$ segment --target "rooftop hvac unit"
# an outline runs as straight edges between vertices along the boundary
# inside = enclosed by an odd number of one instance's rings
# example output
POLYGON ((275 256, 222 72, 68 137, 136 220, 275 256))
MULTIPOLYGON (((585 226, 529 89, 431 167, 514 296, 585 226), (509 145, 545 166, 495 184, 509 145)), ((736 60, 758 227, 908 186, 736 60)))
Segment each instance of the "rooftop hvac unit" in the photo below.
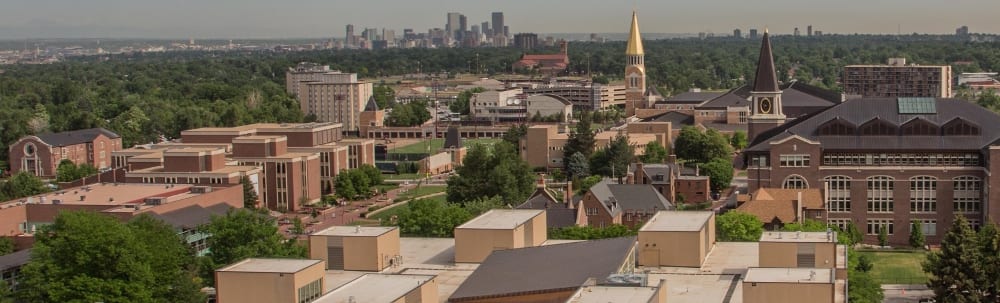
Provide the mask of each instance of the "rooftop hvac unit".
POLYGON ((62 201, 58 199, 53 199, 52 202, 53 205, 57 205, 61 204, 62 201))
POLYGON ((166 198, 162 197, 149 197, 151 198, 146 198, 144 201, 145 204, 150 205, 161 205, 165 203, 166 202, 166 198))
POLYGON ((190 188, 190 193, 199 194, 203 194, 207 193, 212 192, 212 188, 208 186, 195 186, 190 188))

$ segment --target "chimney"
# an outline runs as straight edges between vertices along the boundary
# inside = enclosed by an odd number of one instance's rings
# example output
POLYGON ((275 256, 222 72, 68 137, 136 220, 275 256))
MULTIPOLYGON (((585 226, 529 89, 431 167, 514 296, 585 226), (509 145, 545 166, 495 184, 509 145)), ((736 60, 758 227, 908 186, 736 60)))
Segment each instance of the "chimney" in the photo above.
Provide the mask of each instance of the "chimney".
POLYGON ((802 211, 803 213, 802 206, 803 208, 802 197, 802 193, 800 190, 798 193, 797 191, 796 206, 796 219, 801 225, 803 222, 803 216, 802 211))
POLYGON ((545 189, 546 185, 545 182, 545 178, 544 174, 543 174, 539 176, 536 187, 539 189, 545 189))
POLYGON ((636 182, 636 178, 634 173, 628 173, 626 177, 626 184, 637 184, 636 182))
POLYGON ((667 158, 667 163, 672 164, 676 164, 677 160, 677 158, 676 154, 669 154, 667 158))
POLYGON ((564 201, 567 205, 567 207, 572 209, 573 207, 572 200, 573 202, 573 190, 572 181, 567 181, 566 184, 564 196, 564 201))
POLYGON ((696 163, 695 166, 695 176, 700 176, 700 171, 699 164, 696 163))

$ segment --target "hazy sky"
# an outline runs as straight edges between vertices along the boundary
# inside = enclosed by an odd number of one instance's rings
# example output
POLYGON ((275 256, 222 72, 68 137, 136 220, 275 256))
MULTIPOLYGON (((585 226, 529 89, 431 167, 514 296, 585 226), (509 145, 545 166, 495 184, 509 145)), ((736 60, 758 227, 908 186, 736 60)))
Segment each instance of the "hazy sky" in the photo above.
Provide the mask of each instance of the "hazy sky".
POLYGON ((166 38, 251 38, 344 37, 344 24, 354 24, 358 35, 363 27, 392 28, 401 36, 402 28, 412 28, 419 32, 434 27, 444 27, 446 13, 451 11, 466 14, 470 25, 487 21, 492 11, 503 11, 512 32, 564 33, 627 32, 631 9, 638 8, 642 32, 673 33, 711 32, 730 35, 734 28, 769 27, 772 33, 790 33, 797 25, 804 33, 807 24, 828 33, 896 33, 898 26, 903 33, 952 33, 959 25, 968 25, 972 32, 1000 33, 1000 0, 650 0, 397 0, 1 0, 0 9, 0 39, 93 37, 166 38))

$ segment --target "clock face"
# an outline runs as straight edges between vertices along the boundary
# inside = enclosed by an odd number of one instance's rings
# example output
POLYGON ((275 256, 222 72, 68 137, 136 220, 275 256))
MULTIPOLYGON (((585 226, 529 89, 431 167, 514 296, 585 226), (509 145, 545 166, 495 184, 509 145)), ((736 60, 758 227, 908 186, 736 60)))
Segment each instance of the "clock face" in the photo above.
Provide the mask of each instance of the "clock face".
POLYGON ((761 113, 769 114, 772 110, 772 104, 770 98, 761 98, 759 102, 760 109, 761 113))

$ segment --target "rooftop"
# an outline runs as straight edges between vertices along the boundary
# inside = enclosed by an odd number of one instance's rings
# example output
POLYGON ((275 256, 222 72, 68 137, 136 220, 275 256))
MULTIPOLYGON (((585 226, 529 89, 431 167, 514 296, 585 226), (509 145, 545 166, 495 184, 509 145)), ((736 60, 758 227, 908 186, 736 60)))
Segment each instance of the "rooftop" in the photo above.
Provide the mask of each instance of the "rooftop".
POLYGON ((29 204, 53 204, 57 203, 71 205, 117 205, 141 202, 150 197, 162 197, 166 198, 189 193, 192 185, 184 184, 135 184, 113 183, 96 183, 79 187, 64 189, 11 201, 29 204))
POLYGON ((436 276, 428 275, 398 275, 376 274, 366 274, 320 297, 312 302, 321 303, 333 303, 350 302, 349 299, 353 298, 354 302, 377 303, 388 303, 395 302, 413 290, 434 279, 436 276))
POLYGON ((813 243, 834 243, 838 240, 835 232, 828 233, 826 232, 764 232, 760 238, 760 242, 790 242, 813 243))
POLYGON ((522 209, 493 209, 455 228, 458 229, 513 229, 521 225, 535 217, 544 213, 544 210, 522 209))
POLYGON ((565 302, 570 303, 604 303, 611 302, 634 303, 648 303, 656 295, 657 289, 652 287, 634 287, 612 286, 586 286, 577 291, 570 299, 565 302))
POLYGON ((58 133, 42 134, 36 135, 40 140, 50 145, 55 147, 72 145, 91 142, 99 135, 103 135, 111 139, 119 138, 119 135, 104 128, 90 128, 92 129, 87 129, 63 132, 58 133))
POLYGON ((743 282, 758 283, 832 283, 835 281, 832 269, 809 268, 749 268, 743 282))
POLYGON ((312 233, 311 235, 320 236, 338 236, 361 237, 373 237, 382 235, 398 228, 396 227, 372 227, 350 226, 332 226, 332 227, 312 233))
POLYGON ((0 271, 2 271, 11 268, 20 267, 26 264, 30 261, 31 249, 23 250, 4 255, 0 255, 0 271))
POLYGON ((298 259, 277 259, 255 258, 248 258, 217 270, 221 272, 242 272, 265 273, 295 273, 314 265, 324 261, 320 260, 298 259))
POLYGON ((712 211, 658 211, 639 231, 700 231, 707 223, 714 214, 712 211))

